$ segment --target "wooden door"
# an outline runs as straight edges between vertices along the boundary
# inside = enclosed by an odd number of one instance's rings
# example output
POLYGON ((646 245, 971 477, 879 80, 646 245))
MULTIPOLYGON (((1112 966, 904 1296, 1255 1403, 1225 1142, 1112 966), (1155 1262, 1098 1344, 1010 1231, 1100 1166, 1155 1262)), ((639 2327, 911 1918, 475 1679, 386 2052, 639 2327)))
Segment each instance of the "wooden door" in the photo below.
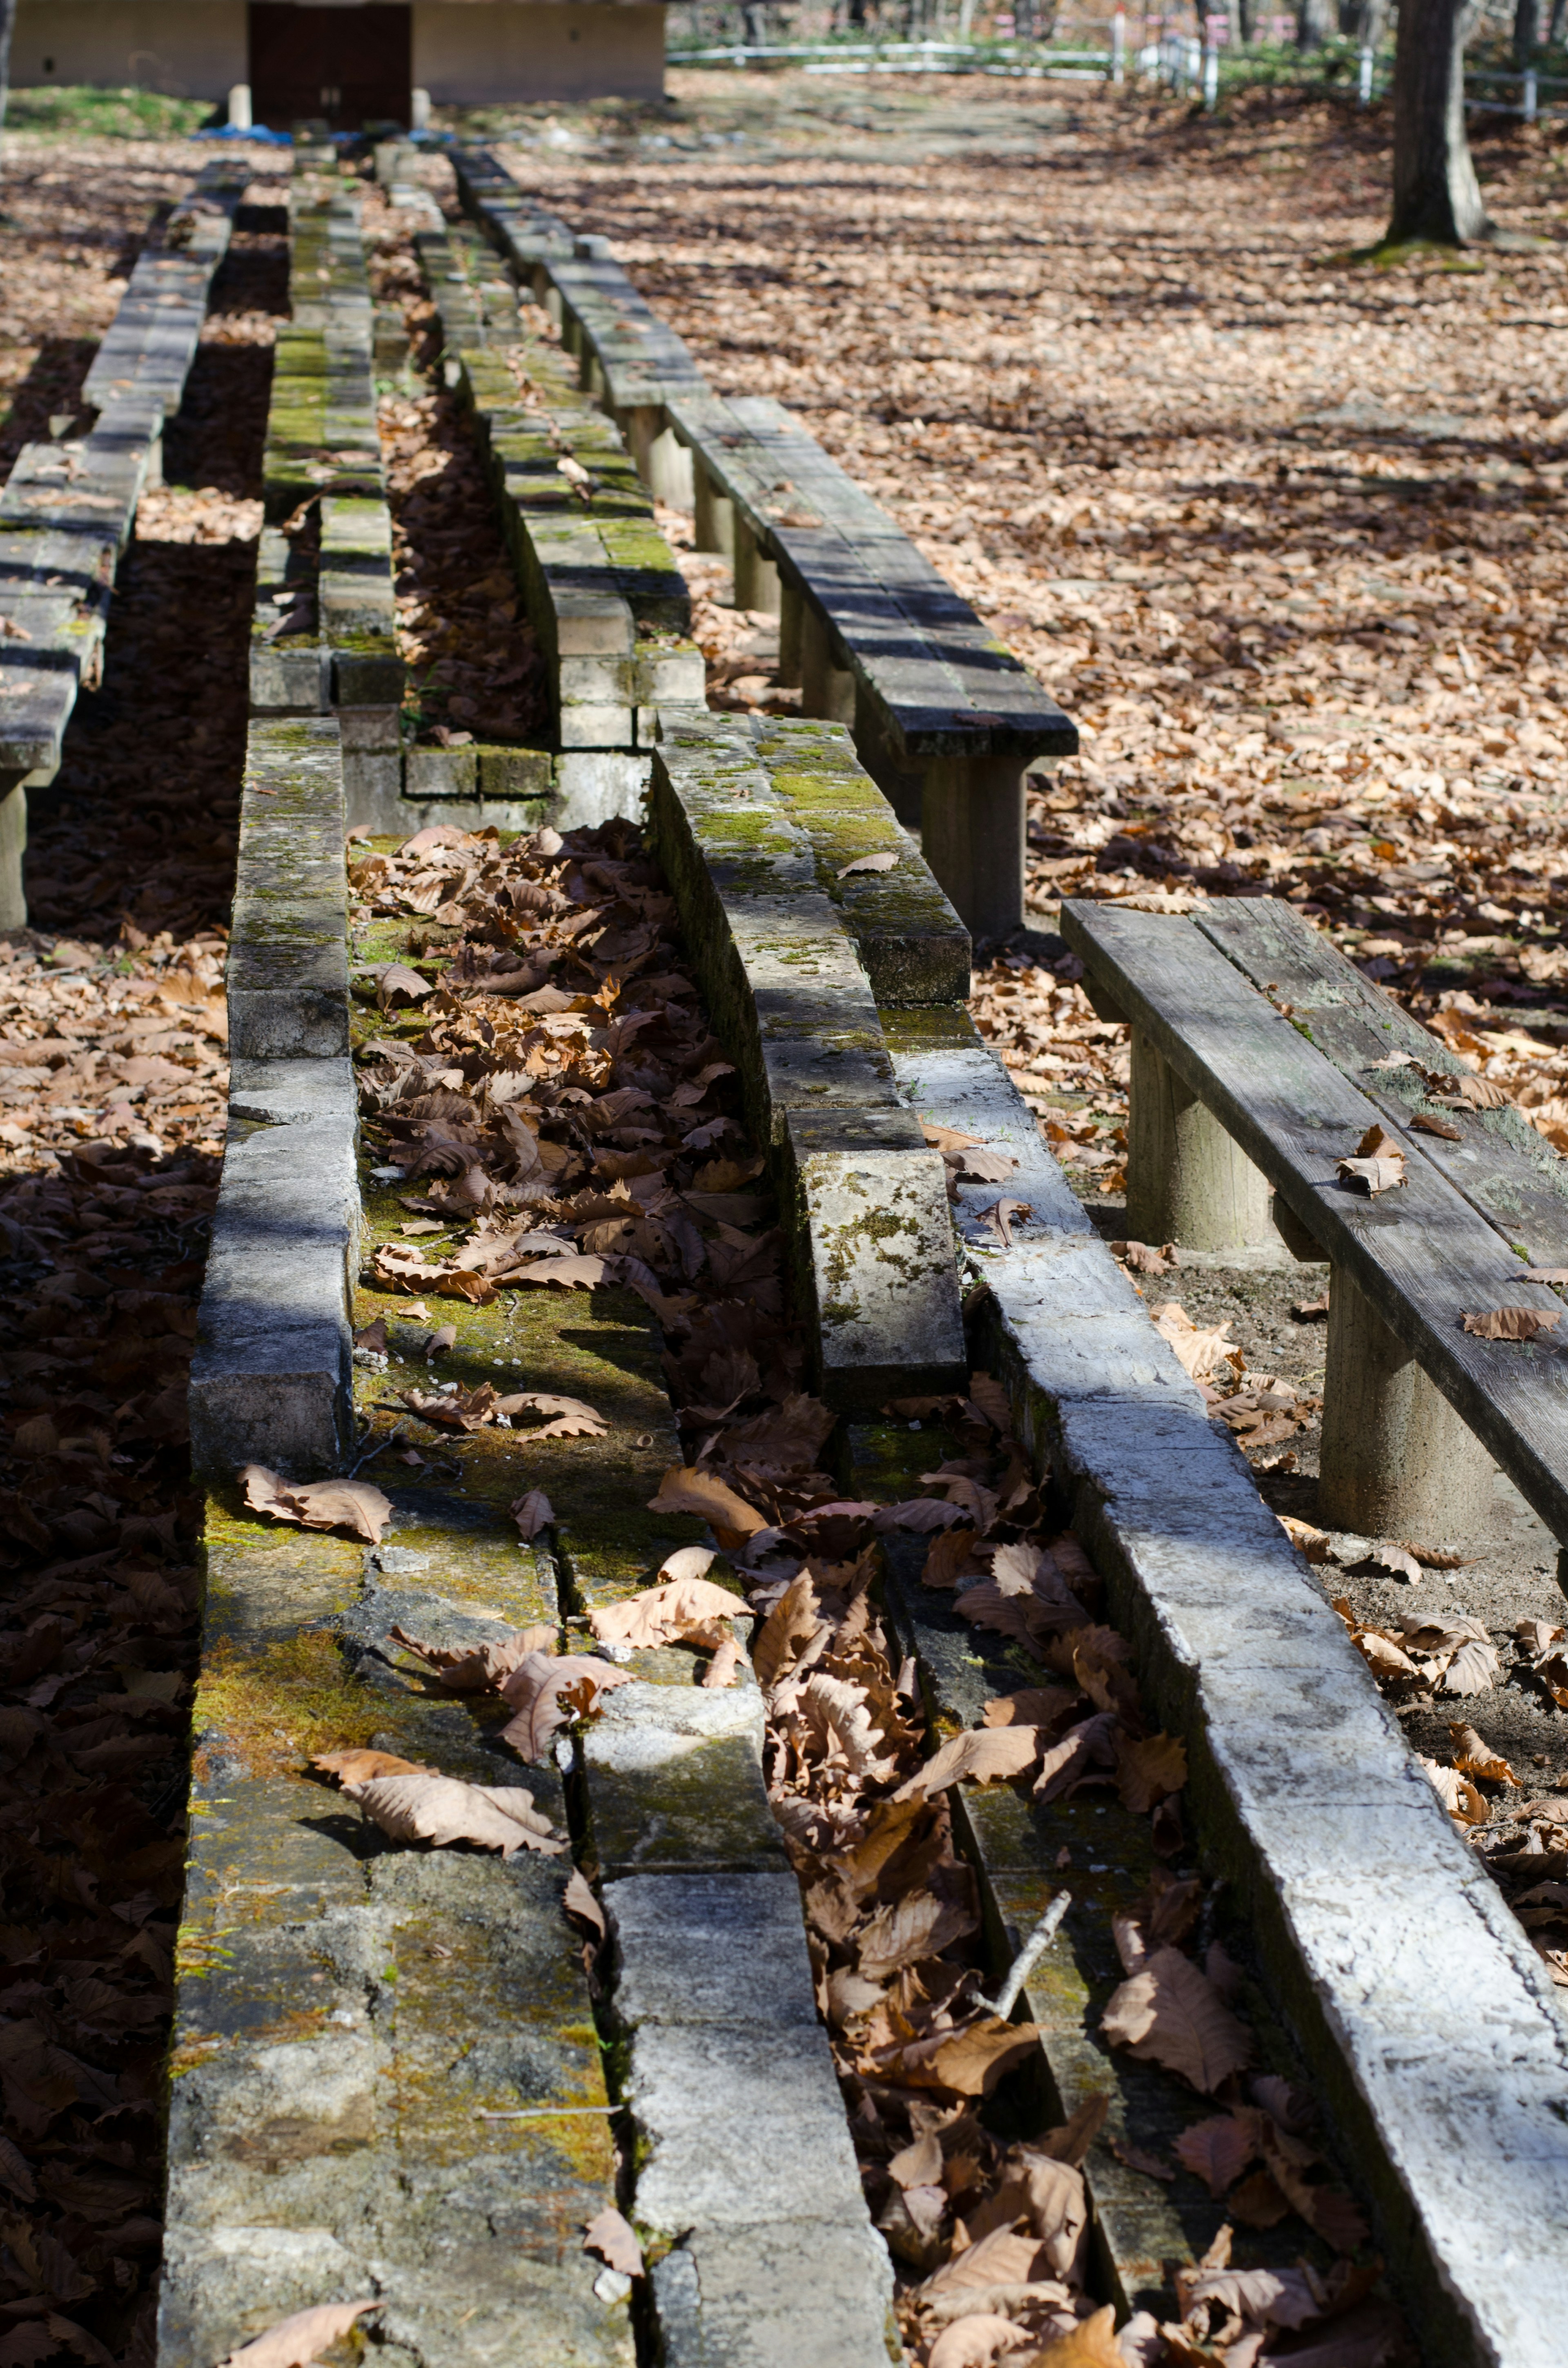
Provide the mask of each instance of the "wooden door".
POLYGON ((358 131, 368 123, 389 121, 408 125, 411 101, 412 6, 381 0, 360 6, 296 6, 293 0, 252 0, 249 8, 249 75, 255 120, 285 131, 297 120, 324 118, 333 131, 358 131))

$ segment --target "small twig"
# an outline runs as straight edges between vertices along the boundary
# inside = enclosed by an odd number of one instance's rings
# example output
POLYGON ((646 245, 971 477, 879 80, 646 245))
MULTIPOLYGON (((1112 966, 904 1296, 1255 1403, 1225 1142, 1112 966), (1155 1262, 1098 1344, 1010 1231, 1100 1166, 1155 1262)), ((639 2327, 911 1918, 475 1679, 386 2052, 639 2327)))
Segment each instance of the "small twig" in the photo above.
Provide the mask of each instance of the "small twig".
POLYGON ((1004 2021, 1009 2018, 1031 1971, 1052 1942, 1073 1899, 1069 1891, 1059 1893, 1028 1938, 1015 1960, 994 2002, 989 2002, 991 2011, 1004 2021))

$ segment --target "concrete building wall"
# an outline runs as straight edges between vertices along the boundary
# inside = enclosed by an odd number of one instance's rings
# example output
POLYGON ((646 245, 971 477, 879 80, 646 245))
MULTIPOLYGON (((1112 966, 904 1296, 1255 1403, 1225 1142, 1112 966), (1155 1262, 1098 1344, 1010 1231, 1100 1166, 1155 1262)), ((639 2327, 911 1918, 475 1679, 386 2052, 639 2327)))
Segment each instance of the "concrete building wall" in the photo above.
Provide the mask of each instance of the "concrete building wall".
MULTIPOLYGON (((438 104, 578 99, 602 96, 657 97, 664 88, 665 7, 651 0, 414 0, 413 81, 438 104)), ((17 88, 78 84, 114 87, 134 85, 214 102, 248 77, 245 0, 17 0, 11 59, 11 80, 17 88)))
POLYGON ((216 101, 247 77, 245 0, 17 0, 11 49, 10 80, 18 88, 80 84, 116 88, 136 85, 170 95, 216 101))
POLYGON ((414 82, 437 104, 578 99, 595 97, 658 97, 664 89, 665 7, 643 0, 414 0, 414 82))

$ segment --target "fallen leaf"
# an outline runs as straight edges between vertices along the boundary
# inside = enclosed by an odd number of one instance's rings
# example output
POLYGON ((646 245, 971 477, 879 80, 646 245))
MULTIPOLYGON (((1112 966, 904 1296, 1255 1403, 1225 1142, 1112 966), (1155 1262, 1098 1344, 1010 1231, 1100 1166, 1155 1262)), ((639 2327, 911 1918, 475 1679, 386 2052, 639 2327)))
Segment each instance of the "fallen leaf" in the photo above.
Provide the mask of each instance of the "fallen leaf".
POLYGON ((1473 1336, 1494 1341, 1528 1341, 1540 1333, 1555 1327, 1562 1321, 1562 1311, 1548 1312, 1534 1308, 1505 1307, 1475 1314, 1466 1313, 1461 1317, 1463 1330, 1473 1336))
POLYGON ((860 1974, 876 1984, 887 1981, 903 1969, 936 1956, 979 1928, 979 1918, 960 1900, 940 1897, 929 1890, 915 1888, 881 1906, 854 1937, 860 1974))
POLYGON ((1173 2181, 1176 2174, 1168 2163, 1161 2157, 1121 2138, 1113 2137, 1108 2141, 1108 2148, 1116 2159, 1137 2171, 1164 2182, 1173 2181))
POLYGON ((513 1417, 521 1412, 533 1412, 549 1417, 540 1428, 526 1434, 529 1444, 551 1438, 602 1437, 608 1434, 608 1423, 590 1406, 576 1398, 544 1393, 508 1394, 497 1402, 497 1411, 513 1417))
POLYGON ((1075 2169, 1084 2161, 1108 2118, 1110 2097, 1107 2091, 1094 2092, 1077 2107, 1065 2123, 1055 2127, 1035 2143, 1038 2150, 1075 2169))
POLYGON ((1167 1244, 1158 1249, 1142 1242, 1131 1240, 1113 1241, 1109 1245, 1112 1254, 1133 1271, 1157 1277, 1174 1269, 1180 1264, 1175 1245, 1167 1244))
POLYGON ((837 870, 836 877, 840 880, 858 874, 886 872, 896 867, 900 859, 895 851, 878 851, 856 860, 837 870))
POLYGON ((1253 2056, 1252 2036, 1227 2009, 1211 1983, 1180 1951, 1167 1945, 1153 1952, 1139 1971, 1113 1993, 1103 2012, 1100 2026, 1109 2041, 1139 2057, 1157 2061, 1188 2079, 1201 2093, 1210 2094, 1233 2072, 1244 2068, 1253 2056))
POLYGON ((1113 2306, 1107 2305, 1071 2332, 1045 2344, 1035 2355, 1030 2368, 1128 2368, 1127 2359, 1116 2337, 1116 2314, 1113 2306))
POLYGON ((790 1581, 764 1621, 753 1642, 753 1663, 761 1686, 771 1689, 793 1664, 801 1648, 818 1626, 818 1598, 808 1570, 802 1570, 790 1581))
POLYGON ((927 2368, 989 2368, 1009 2352, 1036 2346, 1037 2339, 1025 2326, 992 2312, 975 2312, 952 2321, 939 2332, 927 2355, 927 2368))
POLYGON ((386 1354, 388 1348, 386 1319, 379 1316, 373 1323, 354 1331, 353 1338, 355 1347, 381 1354, 386 1354))
POLYGON ((550 1500, 544 1492, 536 1489, 530 1491, 513 1502, 509 1509, 517 1524, 523 1543, 530 1542, 546 1528, 552 1525, 555 1518, 550 1500))
POLYGON ((1388 1156, 1342 1158, 1336 1162, 1336 1174, 1349 1188, 1368 1197, 1375 1197, 1386 1190, 1405 1185, 1407 1181, 1403 1155, 1394 1153, 1388 1156))
POLYGON ((941 2265, 917 2292, 923 2296, 954 2294, 968 2288, 986 2288, 998 2284, 1031 2283, 1043 2251, 1040 2238, 1005 2226, 991 2231, 941 2265))
POLYGON ((703 1690, 720 1690, 731 1686, 735 1680, 741 1667, 741 1649, 733 1633, 721 1636, 699 1682, 703 1690))
POLYGON ((568 1881, 562 1899, 563 1911, 587 1923, 602 1937, 607 1934, 608 1927, 603 1908, 581 1871, 574 1868, 568 1881))
POLYGON ((969 1728, 949 1740, 891 1797, 896 1800, 923 1799, 959 1782, 983 1783, 1009 1781, 1031 1769, 1039 1758, 1041 1739, 1037 1728, 1017 1725, 969 1728))
POLYGON ((380 2302, 373 2299, 349 2304, 318 2305, 285 2318, 228 2355, 219 2368, 306 2368, 323 2351, 347 2333, 363 2313, 381 2307, 380 2302))
POLYGON ((1178 1302, 1167 1302, 1152 1311, 1155 1329, 1167 1340, 1191 1380, 1200 1383, 1212 1380, 1226 1368, 1237 1374, 1242 1372, 1243 1353, 1239 1346, 1226 1337, 1226 1323, 1206 1329, 1196 1325, 1178 1302))
POLYGON ((665 1472, 656 1497, 649 1502, 649 1508, 658 1512, 692 1514, 708 1520, 722 1547, 730 1551, 768 1525, 762 1516, 716 1476, 692 1466, 676 1466, 665 1472))
POLYGON ((277 1520, 320 1531, 344 1527, 372 1544, 379 1544, 393 1517, 390 1500, 372 1485, 347 1478, 291 1483, 260 1464, 248 1464, 239 1472, 247 1506, 277 1520))
POLYGON ((555 1839, 550 1821, 534 1809, 531 1793, 519 1788, 482 1787, 439 1775, 400 1774, 367 1779, 343 1788, 392 1839, 403 1841, 427 1840, 438 1846, 462 1841, 499 1850, 507 1859, 523 1848, 557 1855, 567 1848, 565 1840, 555 1839))
POLYGON ((1562 1267, 1540 1268, 1528 1265, 1522 1270, 1522 1278, 1529 1281, 1555 1285, 1568 1284, 1568 1268, 1562 1267))
POLYGON ((985 1565, 977 1555, 977 1532, 973 1528, 961 1525, 934 1535, 921 1571, 922 1583, 930 1588, 952 1589, 960 1578, 985 1576, 985 1565))
POLYGON ((1411 1130, 1431 1136, 1450 1141, 1462 1141, 1462 1131, 1443 1121, 1417 1113, 1405 1121, 1411 1130))
POLYGON ((1040 2035, 1035 2024, 1009 2022, 990 2015, 957 2032, 919 2043, 903 2052, 906 2076, 916 2087, 936 2086, 966 2096, 988 2095, 1008 2068, 1036 2050, 1040 2035))
POLYGON ((715 1549, 699 1546, 686 1546, 675 1550, 662 1560, 658 1575, 660 1579, 668 1581, 703 1578, 716 1557, 715 1549))
POLYGON ((608 2207, 597 2214, 585 2228, 583 2249, 596 2254, 610 2268, 629 2276, 640 2277, 643 2271, 643 2257, 641 2243, 634 2229, 618 2210, 608 2207))
POLYGON ((1521 1780, 1517 1777, 1506 1760, 1495 1752, 1471 1725, 1461 1722, 1451 1722, 1449 1725, 1450 1747, 1454 1768, 1463 1776, 1522 1789, 1521 1780))
POLYGON ((1145 1813, 1165 1795, 1180 1791, 1187 1778, 1187 1752, 1183 1742, 1164 1733, 1140 1739, 1119 1731, 1113 1737, 1116 1752, 1118 1793, 1124 1806, 1137 1815, 1145 1813))
POLYGON ((494 1691, 528 1655, 552 1651, 556 1631, 549 1625, 537 1624, 475 1646, 459 1649, 435 1646, 415 1637, 395 1624, 389 1635, 431 1667, 443 1689, 457 1695, 494 1691))
POLYGON ((1015 1220, 1028 1220, 1032 1215, 1032 1205, 1014 1199, 1003 1198, 978 1213, 981 1222, 995 1234, 1005 1248, 1012 1247, 1011 1224, 1015 1220))
POLYGON ((592 1656, 562 1655, 540 1649, 530 1654, 505 1678, 498 1689, 516 1714, 500 1731, 500 1737, 528 1763, 544 1759, 556 1735, 574 1718, 591 1714, 600 1692, 631 1681, 631 1672, 592 1656))
POLYGON ((1176 2140, 1173 2150, 1178 2160, 1193 2174, 1203 2180, 1216 2200, 1236 2182, 1259 2152, 1260 2138, 1256 2112, 1244 2111, 1210 2119, 1189 2126, 1176 2140))
POLYGON ((1456 1770, 1443 1768, 1437 1762, 1417 1752, 1416 1760, 1446 1809, 1462 1826, 1484 1823, 1490 1814, 1486 1802, 1474 1784, 1456 1770))
POLYGON ((392 962, 381 970, 376 985, 376 1000, 383 1011, 389 1009, 395 1000, 422 1001, 434 992, 433 983, 405 964, 392 962))
POLYGON ((404 1773, 436 1773, 425 1764, 411 1761, 391 1753, 368 1748, 351 1748, 342 1751, 313 1755, 310 1764, 312 1768, 337 1777, 344 1787, 374 1777, 404 1773))
POLYGON ((1012 1694, 987 1701, 982 1710, 982 1726, 988 1728, 1017 1726, 1036 1728, 1049 1727, 1071 1709, 1079 1697, 1074 1688, 1024 1688, 1012 1694))
POLYGON ((623 1601, 594 1609, 588 1621, 596 1640, 642 1648, 654 1647, 683 1640, 716 1646, 729 1631, 715 1625, 746 1614, 747 1608, 743 1599, 701 1577, 678 1578, 643 1590, 623 1601))

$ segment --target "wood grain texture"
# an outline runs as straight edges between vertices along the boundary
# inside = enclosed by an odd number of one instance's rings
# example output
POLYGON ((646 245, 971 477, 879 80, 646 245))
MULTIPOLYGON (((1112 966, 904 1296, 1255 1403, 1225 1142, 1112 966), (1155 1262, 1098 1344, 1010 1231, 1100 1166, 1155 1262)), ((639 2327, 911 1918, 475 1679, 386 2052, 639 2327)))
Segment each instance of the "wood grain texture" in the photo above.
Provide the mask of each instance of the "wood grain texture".
POLYGON ((1468 1110, 1430 1095, 1415 1066, 1374 1072, 1369 1064, 1404 1052, 1427 1070, 1458 1076, 1467 1073, 1460 1058, 1365 977, 1311 924, 1280 899, 1233 898, 1215 901, 1193 915, 1194 924, 1249 980, 1310 1030, 1311 1040, 1395 1126, 1405 1127, 1415 1113, 1440 1118, 1459 1130, 1458 1143, 1422 1135, 1422 1154, 1511 1244, 1524 1247, 1535 1264, 1568 1265, 1568 1164, 1512 1106, 1488 1110, 1468 1110))
POLYGON ((1062 906, 1062 933, 1161 1054, 1216 1115, 1336 1266, 1341 1267, 1560 1539, 1568 1541, 1568 1354, 1545 1336, 1529 1344, 1485 1343, 1462 1332, 1463 1314, 1509 1304, 1562 1315, 1562 1302, 1546 1287, 1524 1282, 1520 1264, 1491 1224, 1437 1172, 1418 1135, 1404 1136, 1407 1184, 1368 1201, 1338 1180, 1335 1166, 1386 1113, 1264 999, 1191 922, 1073 900, 1062 906))

